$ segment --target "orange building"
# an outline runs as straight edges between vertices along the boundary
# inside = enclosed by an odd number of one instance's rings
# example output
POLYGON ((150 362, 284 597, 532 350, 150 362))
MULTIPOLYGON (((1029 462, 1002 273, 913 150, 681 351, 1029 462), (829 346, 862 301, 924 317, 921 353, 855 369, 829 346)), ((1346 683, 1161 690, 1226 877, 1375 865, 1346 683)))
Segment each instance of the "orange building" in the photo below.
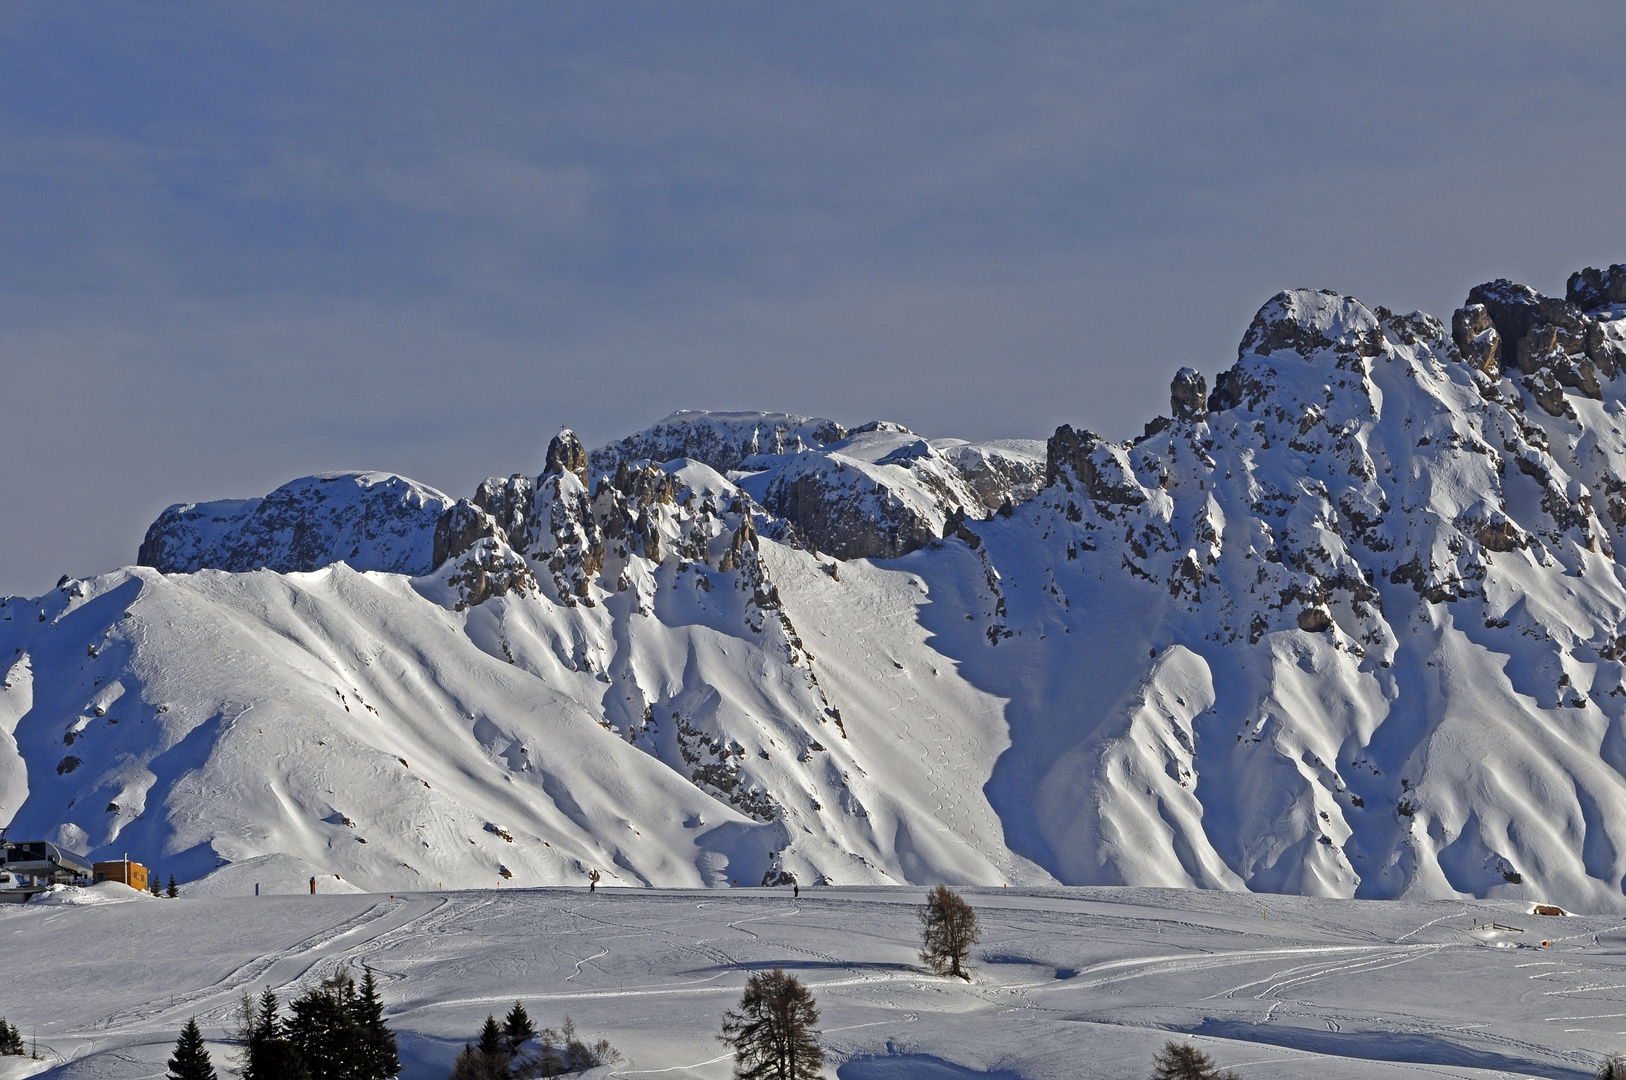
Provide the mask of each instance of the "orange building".
POLYGON ((127 859, 116 861, 93 863, 93 882, 112 881, 119 882, 139 891, 147 891, 150 873, 146 867, 127 859))

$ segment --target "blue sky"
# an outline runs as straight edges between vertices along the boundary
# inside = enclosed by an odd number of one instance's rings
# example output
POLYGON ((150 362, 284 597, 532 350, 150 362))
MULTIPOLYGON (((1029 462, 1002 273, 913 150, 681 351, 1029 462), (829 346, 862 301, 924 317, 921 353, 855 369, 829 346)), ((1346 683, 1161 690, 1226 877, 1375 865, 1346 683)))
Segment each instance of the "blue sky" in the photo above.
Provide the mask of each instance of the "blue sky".
POLYGON ((1282 287, 1313 285, 1447 316, 1476 282, 1509 275, 1553 293, 1581 265, 1626 261, 1623 215, 1625 15, 1613 4, 903 4, 11 5, 0 13, 0 592, 26 592, 132 561, 144 527, 169 502, 261 494, 293 476, 334 468, 386 468, 466 496, 484 475, 539 470, 546 440, 565 423, 593 444, 644 426, 675 408, 776 408, 844 420, 896 419, 929 436, 1043 437, 1064 421, 1125 438, 1167 407, 1168 376, 1182 364, 1220 371, 1258 305, 1282 287))

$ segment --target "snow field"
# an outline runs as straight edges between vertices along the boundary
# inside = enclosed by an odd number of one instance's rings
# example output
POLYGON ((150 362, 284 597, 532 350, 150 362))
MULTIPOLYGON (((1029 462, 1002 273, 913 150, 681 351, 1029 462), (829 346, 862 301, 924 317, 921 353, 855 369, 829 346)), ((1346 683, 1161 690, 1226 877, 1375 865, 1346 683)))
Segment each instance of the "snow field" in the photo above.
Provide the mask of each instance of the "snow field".
MULTIPOLYGON (((0 908, 5 974, 0 1011, 40 1044, 52 1077, 139 1080, 160 1076, 181 1024, 196 1014, 220 1069, 232 1051, 221 1040, 240 994, 270 986, 285 999, 339 968, 375 968, 409 1080, 438 1080, 486 1016, 522 999, 538 1024, 557 1025, 568 1012, 587 1036, 609 1038, 625 1057, 604 1077, 726 1080, 731 1064, 715 1033, 751 971, 779 965, 808 983, 819 1000, 832 1080, 1054 1080, 1082 1076, 1141 1078, 1164 1039, 1184 1036, 1249 1079, 1532 1076, 1584 1080, 1603 1054, 1626 1043, 1626 924, 1613 917, 1538 918, 1513 901, 1360 901, 1133 888, 966 889, 984 928, 971 985, 928 976, 917 960, 919 888, 854 887, 789 890, 528 890, 229 898, 0 908), (1474 928, 1494 921, 1525 931, 1487 934, 1474 928)), ((3 1059, 0 1080, 15 1080, 37 1068, 25 1059, 3 1059)))

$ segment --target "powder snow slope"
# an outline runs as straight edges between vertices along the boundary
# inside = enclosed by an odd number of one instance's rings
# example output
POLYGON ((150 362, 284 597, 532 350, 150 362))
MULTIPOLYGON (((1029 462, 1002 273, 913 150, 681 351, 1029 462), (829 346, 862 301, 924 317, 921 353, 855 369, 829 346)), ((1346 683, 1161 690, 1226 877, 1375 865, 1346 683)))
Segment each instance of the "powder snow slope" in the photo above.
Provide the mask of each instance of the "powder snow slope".
MULTIPOLYGON (((751 973, 777 966, 805 982, 817 1000, 830 1080, 1068 1080, 1080 1076, 1142 1080, 1165 1040, 1189 1041, 1250 1080, 1540 1077, 1585 1080, 1622 1040, 1623 930, 1617 918, 1530 916, 1528 906, 1504 901, 1369 902, 1152 889, 967 889, 984 935, 971 955, 972 983, 929 976, 917 959, 919 887, 726 891, 557 889, 189 899, 68 907, 0 904, 0 935, 7 943, 7 1018, 38 1044, 52 1076, 125 1080, 160 1076, 182 1025, 196 1016, 221 1076, 240 1050, 227 1041, 240 995, 271 988, 284 1003, 337 972, 374 971, 408 1080, 444 1078, 463 1043, 519 999, 538 1026, 558 1027, 567 1014, 589 1039, 607 1038, 625 1057, 600 1077, 671 1076, 727 1080, 733 1063, 715 1035, 751 973), (1475 932, 1493 921, 1525 932, 1475 932)), ((27 1059, 0 1058, 0 1079, 12 1080, 39 1068, 27 1059)))
POLYGON ((1175 374, 1170 412, 1128 444, 1062 426, 1037 456, 1032 446, 929 440, 890 422, 845 426, 781 414, 682 414, 591 453, 568 431, 550 444, 541 473, 494 477, 456 503, 398 478, 346 479, 363 505, 411 506, 362 529, 353 499, 283 499, 279 528, 301 540, 299 569, 260 556, 250 516, 164 517, 153 528, 205 569, 128 568, 0 605, 0 820, 98 856, 126 851, 190 880, 219 865, 282 854, 369 889, 581 882, 685 886, 773 883, 1125 884, 1381 898, 1474 896, 1549 900, 1580 910, 1626 910, 1626 572, 1617 560, 1626 522, 1626 269, 1578 273, 1562 300, 1502 281, 1478 287, 1450 324, 1305 289, 1266 302, 1212 393, 1194 370, 1175 374))

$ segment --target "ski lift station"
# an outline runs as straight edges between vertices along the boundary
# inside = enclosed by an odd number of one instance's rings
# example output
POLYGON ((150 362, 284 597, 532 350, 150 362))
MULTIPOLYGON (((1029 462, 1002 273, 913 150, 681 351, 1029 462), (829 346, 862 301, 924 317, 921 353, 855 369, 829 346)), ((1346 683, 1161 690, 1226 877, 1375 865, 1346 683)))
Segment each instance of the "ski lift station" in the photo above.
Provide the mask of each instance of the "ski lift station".
POLYGON ((5 842, 0 848, 0 901, 22 902, 34 894, 57 884, 89 884, 94 873, 93 865, 85 858, 48 841, 5 842))

